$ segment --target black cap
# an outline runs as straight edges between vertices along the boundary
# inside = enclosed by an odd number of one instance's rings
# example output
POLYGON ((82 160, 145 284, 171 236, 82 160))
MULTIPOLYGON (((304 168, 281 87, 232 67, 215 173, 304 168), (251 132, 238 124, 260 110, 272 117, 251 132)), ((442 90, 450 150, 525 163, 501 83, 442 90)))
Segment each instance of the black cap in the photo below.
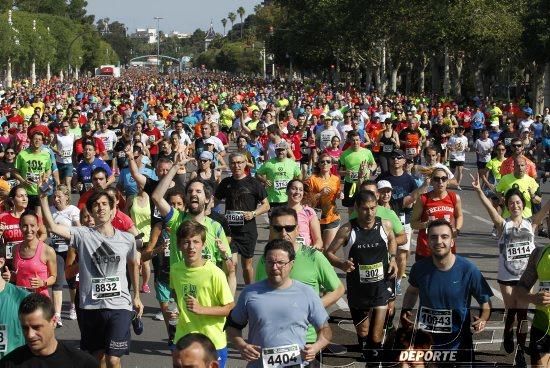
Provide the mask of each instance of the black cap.
POLYGON ((403 151, 399 149, 394 149, 392 152, 390 157, 395 158, 401 157, 405 157, 405 155, 403 151))
POLYGON ((84 124, 83 126, 82 124, 81 130, 84 131, 91 131, 91 126, 88 124, 84 124))

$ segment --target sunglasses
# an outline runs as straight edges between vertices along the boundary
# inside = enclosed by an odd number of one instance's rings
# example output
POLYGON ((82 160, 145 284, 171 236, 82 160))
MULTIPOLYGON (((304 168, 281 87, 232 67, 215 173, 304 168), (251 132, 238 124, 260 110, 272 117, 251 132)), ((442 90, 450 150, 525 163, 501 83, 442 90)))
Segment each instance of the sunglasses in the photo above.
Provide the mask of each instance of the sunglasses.
POLYGON ((331 164, 331 161, 329 160, 322 160, 318 162, 321 164, 331 164))
POLYGON ((433 179, 431 180, 438 182, 445 182, 449 179, 448 178, 447 176, 436 176, 431 178, 433 179))
POLYGON ((512 144, 512 146, 517 148, 522 147, 522 144, 512 144))
POLYGON ((207 163, 211 160, 199 160, 203 163, 207 163))
POLYGON ((271 225, 271 226, 276 232, 280 233, 284 230, 283 229, 288 233, 292 232, 296 229, 297 225, 287 225, 283 226, 279 225, 271 225))

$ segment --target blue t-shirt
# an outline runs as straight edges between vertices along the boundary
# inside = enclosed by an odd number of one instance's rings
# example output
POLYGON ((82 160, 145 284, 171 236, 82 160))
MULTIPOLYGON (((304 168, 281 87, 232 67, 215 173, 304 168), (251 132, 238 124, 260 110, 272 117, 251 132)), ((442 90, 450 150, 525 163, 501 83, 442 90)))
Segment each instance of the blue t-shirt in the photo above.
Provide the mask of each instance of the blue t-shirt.
POLYGON ((407 173, 404 173, 400 176, 396 176, 392 175, 388 172, 379 176, 376 181, 385 180, 390 182, 393 188, 392 193, 392 205, 396 210, 397 215, 399 216, 403 224, 409 224, 412 213, 412 207, 407 208, 403 208, 403 199, 417 189, 418 187, 417 183, 411 175, 407 173))
MULTIPOLYGON (((249 322, 248 343, 266 348, 276 347, 294 344, 298 344, 302 349, 306 342, 306 334, 309 323, 319 330, 328 320, 328 315, 319 297, 315 292, 312 287, 293 279, 291 286, 285 289, 273 289, 266 280, 247 286, 240 295, 236 305, 228 318, 233 322, 244 327, 249 322)), ((262 367, 262 358, 248 364, 247 367, 262 367)))
POLYGON ((485 114, 484 116, 483 112, 479 111, 474 114, 472 118, 472 128, 475 129, 483 129, 485 126, 485 114))
POLYGON ((107 177, 110 177, 112 174, 111 169, 104 160, 96 157, 92 163, 88 163, 83 160, 79 163, 76 169, 78 181, 84 184, 86 190, 90 189, 92 184, 91 175, 93 170, 98 167, 101 167, 105 169, 107 173, 107 177))
POLYGON ((193 127, 198 123, 198 119, 193 115, 189 116, 186 116, 183 120, 184 123, 191 127, 193 127))
MULTIPOLYGON (((118 182, 123 189, 124 194, 126 197, 134 195, 138 193, 137 183, 131 175, 129 167, 128 167, 121 170, 119 175, 118 182)), ((139 171, 142 174, 154 180, 158 180, 158 179, 155 173, 150 167, 142 166, 139 171)))
POLYGON ((410 285, 419 289, 419 305, 417 317, 417 324, 426 322, 426 315, 422 313, 422 307, 436 309, 438 313, 431 313, 432 317, 427 317, 433 319, 435 315, 439 315, 443 324, 446 314, 440 311, 451 311, 452 333, 432 333, 435 349, 467 349, 472 343, 470 310, 472 296, 480 304, 488 302, 493 294, 489 285, 477 267, 466 259, 457 255, 454 265, 448 271, 441 271, 435 266, 431 258, 419 261, 412 266, 409 278, 410 285))

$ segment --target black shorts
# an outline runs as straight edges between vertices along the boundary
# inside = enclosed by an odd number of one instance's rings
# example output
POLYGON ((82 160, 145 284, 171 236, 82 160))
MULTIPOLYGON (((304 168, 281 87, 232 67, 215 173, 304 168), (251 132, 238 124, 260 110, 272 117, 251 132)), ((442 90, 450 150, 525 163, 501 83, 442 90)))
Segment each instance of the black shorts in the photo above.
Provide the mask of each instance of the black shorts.
POLYGON ((501 285, 510 286, 516 286, 519 282, 519 280, 507 281, 497 280, 497 283, 501 285))
POLYGON ((249 259, 254 257, 255 247, 257 240, 258 236, 257 231, 248 231, 246 232, 240 232, 237 234, 233 233, 231 240, 230 248, 232 253, 237 253, 244 258, 249 259))
POLYGON ((477 161, 477 168, 478 170, 485 169, 486 169, 487 162, 477 161))
POLYGON ((550 334, 542 331, 535 327, 531 327, 530 336, 530 344, 531 360, 539 360, 545 355, 550 353, 550 334))
POLYGON ((92 354, 99 351, 104 351, 106 355, 120 357, 123 355, 129 355, 131 337, 130 333, 131 323, 134 313, 134 311, 105 309, 91 310, 80 309, 79 323, 81 334, 81 341, 80 346, 81 350, 86 351, 92 354))
POLYGON ((350 192, 352 187, 354 183, 352 183, 344 181, 344 197, 342 200, 342 205, 345 207, 349 208, 354 206, 354 196, 350 196, 350 192))
MULTIPOLYGON (((354 325, 357 326, 361 323, 366 319, 369 318, 369 315, 372 308, 358 309, 350 307, 350 312, 354 325)), ((383 306, 387 304, 388 303, 381 305, 383 306)))
POLYGON ((67 251, 62 252, 56 252, 57 274, 56 281, 54 285, 52 285, 52 291, 60 291, 63 289, 64 285, 68 285, 71 290, 76 289, 76 277, 71 278, 67 280, 65 278, 65 263, 67 255, 67 251))
POLYGON ((455 169, 453 168, 464 166, 464 161, 452 161, 451 159, 450 164, 450 169, 455 169))

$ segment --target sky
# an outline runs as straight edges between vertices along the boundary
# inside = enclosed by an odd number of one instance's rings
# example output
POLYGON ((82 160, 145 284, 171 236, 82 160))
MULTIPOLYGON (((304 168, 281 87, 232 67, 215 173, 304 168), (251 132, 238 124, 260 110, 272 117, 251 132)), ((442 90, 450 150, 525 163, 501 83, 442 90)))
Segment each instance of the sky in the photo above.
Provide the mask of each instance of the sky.
MULTIPOLYGON (((125 24, 130 33, 134 33, 136 28, 156 28, 156 21, 153 17, 162 17, 159 29, 165 33, 176 31, 184 33, 191 33, 198 28, 207 31, 211 21, 216 32, 223 33, 222 18, 226 18, 228 13, 232 11, 237 15, 236 24, 241 20, 235 10, 242 5, 246 12, 243 19, 252 12, 255 5, 261 3, 261 0, 200 0, 196 1, 182 0, 88 0, 87 13, 95 15, 96 20, 108 17, 111 22, 115 20, 125 24)), ((230 26, 230 22, 228 21, 227 30, 230 26)))

